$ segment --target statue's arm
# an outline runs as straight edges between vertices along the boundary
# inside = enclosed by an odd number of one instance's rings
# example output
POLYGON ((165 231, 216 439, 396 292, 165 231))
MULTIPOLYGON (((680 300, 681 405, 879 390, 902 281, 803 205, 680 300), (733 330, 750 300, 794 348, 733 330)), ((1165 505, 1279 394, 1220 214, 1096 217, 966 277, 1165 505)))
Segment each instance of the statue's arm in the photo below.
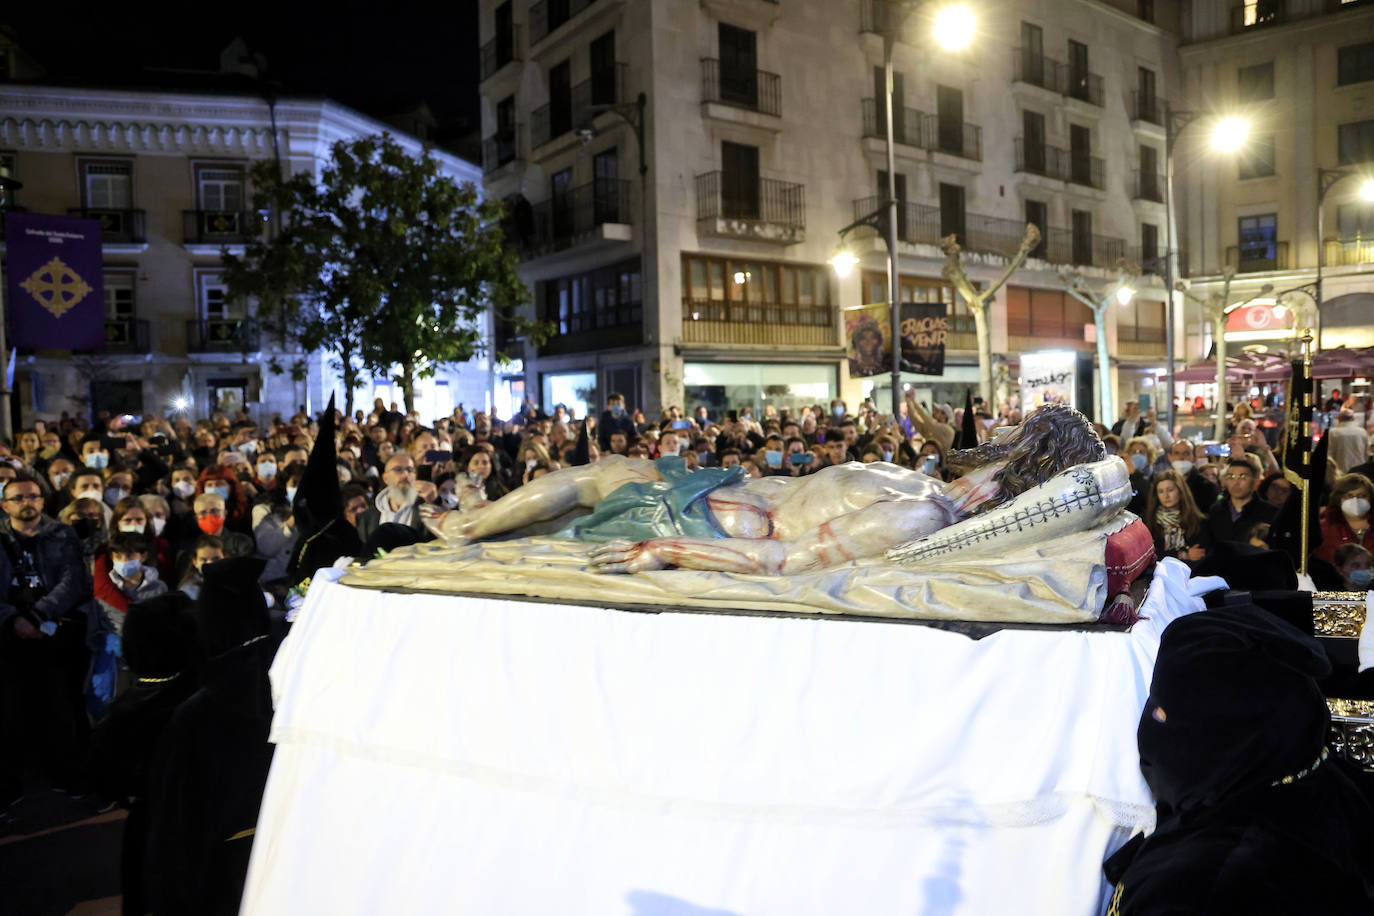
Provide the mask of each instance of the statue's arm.
POLYGON ((677 537, 659 538, 639 542, 613 541, 597 546, 590 555, 593 567, 602 572, 640 572, 671 567, 764 575, 796 574, 840 565, 865 557, 879 556, 886 550, 933 531, 948 523, 948 513, 935 501, 926 498, 876 503, 827 521, 796 538, 788 540, 728 538, 710 539, 677 537))

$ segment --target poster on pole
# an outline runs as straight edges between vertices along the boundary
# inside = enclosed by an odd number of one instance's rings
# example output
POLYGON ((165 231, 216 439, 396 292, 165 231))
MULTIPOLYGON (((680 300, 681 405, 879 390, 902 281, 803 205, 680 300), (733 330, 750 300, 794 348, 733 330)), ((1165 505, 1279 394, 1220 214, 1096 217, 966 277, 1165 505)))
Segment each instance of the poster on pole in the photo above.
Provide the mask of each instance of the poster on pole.
POLYGON ((946 303, 902 303, 900 330, 902 352, 901 371, 925 375, 943 375, 945 356, 945 348, 948 336, 948 311, 946 303))
POLYGON ((891 350, 889 341, 890 333, 889 308, 884 302, 846 310, 844 314, 844 330, 850 378, 863 378, 890 373, 892 369, 891 350))
POLYGON ((7 274, 7 296, 14 347, 22 349, 97 349, 105 345, 101 228, 100 221, 20 211, 6 214, 7 274))
POLYGON ((1077 407, 1075 394, 1078 386, 1078 365, 1077 354, 1065 351, 1047 351, 1043 352, 1023 353, 1020 358, 1020 370, 1019 385, 1022 409, 1028 412, 1045 404, 1062 404, 1077 407))

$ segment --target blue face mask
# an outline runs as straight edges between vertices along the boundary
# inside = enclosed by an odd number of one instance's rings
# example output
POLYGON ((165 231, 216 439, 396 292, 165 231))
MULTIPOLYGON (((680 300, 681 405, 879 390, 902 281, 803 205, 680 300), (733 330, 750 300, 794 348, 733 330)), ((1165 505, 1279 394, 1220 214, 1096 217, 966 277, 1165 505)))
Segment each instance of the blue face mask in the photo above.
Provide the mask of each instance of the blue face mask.
POLYGON ((109 458, 108 453, 104 452, 94 452, 84 456, 84 463, 88 468, 97 469, 103 469, 107 467, 109 458))
POLYGON ((137 558, 121 561, 115 561, 113 564, 114 571, 122 578, 127 579, 133 577, 138 573, 142 564, 137 558))
POLYGON ((623 406, 619 405, 614 405, 610 407, 610 411, 614 416, 618 417, 624 414, 625 410, 623 406))
POLYGON ((1136 453, 1131 456, 1131 462, 1137 471, 1144 471, 1148 464, 1147 456, 1136 453))
POLYGON ((1363 588, 1369 586, 1374 579, 1374 570, 1368 569, 1358 569, 1351 571, 1348 575, 1350 582, 1358 587, 1363 588))
POLYGON ((230 495, 230 489, 226 486, 207 486, 204 491, 218 494, 223 499, 227 502, 230 495))

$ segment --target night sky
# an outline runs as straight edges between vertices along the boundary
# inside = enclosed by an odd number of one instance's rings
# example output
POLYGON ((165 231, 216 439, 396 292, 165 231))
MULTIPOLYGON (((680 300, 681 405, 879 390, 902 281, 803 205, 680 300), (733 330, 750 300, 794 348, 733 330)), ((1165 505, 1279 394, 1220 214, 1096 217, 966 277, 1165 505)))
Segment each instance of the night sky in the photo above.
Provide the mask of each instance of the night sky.
MULTIPOLYGON (((401 110, 420 98, 428 102, 441 121, 466 118, 474 126, 477 118, 477 0, 452 0, 440 5, 408 2, 309 4, 287 2, 215 4, 189 3, 159 8, 157 4, 71 6, 45 0, 8 4, 0 19, 16 31, 19 42, 57 81, 99 86, 146 85, 152 68, 218 69, 219 52, 236 37, 242 37, 252 50, 266 55, 270 76, 283 85, 282 94, 326 95, 373 115, 401 110)), ((176 74, 150 77, 174 88, 176 74)))

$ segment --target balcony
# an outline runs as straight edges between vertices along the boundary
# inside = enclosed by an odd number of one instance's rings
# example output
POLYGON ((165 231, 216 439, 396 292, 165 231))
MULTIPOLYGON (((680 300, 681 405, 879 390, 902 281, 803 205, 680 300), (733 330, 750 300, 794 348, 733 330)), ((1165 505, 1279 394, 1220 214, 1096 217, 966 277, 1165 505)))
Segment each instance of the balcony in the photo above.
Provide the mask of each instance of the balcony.
POLYGON ((520 156, 520 136, 522 125, 516 124, 504 130, 500 130, 482 141, 482 162, 484 174, 489 174, 503 166, 518 160, 520 156))
POLYGON ((596 1, 594 0, 539 0, 529 6, 530 44, 540 41, 557 28, 575 17, 596 1))
MULTIPOLYGON (((600 238, 608 238, 605 228, 613 225, 624 226, 630 224, 630 181, 601 179, 572 189, 563 194, 532 206, 533 228, 532 236, 524 240, 522 255, 526 260, 561 251, 600 238)), ((629 232, 617 232, 611 241, 629 241, 629 232)))
POLYGON ((837 346, 837 309, 833 306, 819 305, 809 306, 762 302, 728 302, 717 300, 684 299, 683 305, 682 343, 727 344, 762 346, 830 347, 837 346))
POLYGON ((1090 234, 1078 234, 1069 229, 1050 228, 1042 231, 1041 245, 1031 253, 1031 257, 1039 257, 1051 263, 1104 268, 1112 268, 1125 258, 1126 247, 1123 239, 1090 234))
MULTIPOLYGON (((905 108, 894 110, 893 128, 894 142, 921 149, 933 150, 976 161, 981 161, 981 126, 972 123, 941 120, 938 115, 928 114, 915 109, 905 108)), ((885 106, 880 109, 878 100, 866 97, 862 102, 863 136, 885 140, 886 134, 885 106)))
MULTIPOLYGON (((1163 257, 1164 251, 1162 243, 1153 248, 1147 249, 1140 246, 1131 246, 1126 252, 1126 257, 1129 262, 1141 268, 1144 273, 1162 277, 1164 266, 1163 257)), ((1175 251, 1175 263, 1176 279, 1189 276, 1189 263, 1187 251, 1175 251)))
POLYGON ((95 350, 73 351, 80 353, 97 353, 144 354, 151 353, 150 322, 146 320, 128 318, 124 319, 106 319, 104 323, 105 333, 105 341, 102 348, 95 350))
POLYGON ((722 69, 719 60, 711 58, 701 58, 702 98, 704 103, 717 103, 777 117, 781 117, 781 101, 780 78, 777 74, 762 71, 722 69))
POLYGON ((1154 93, 1142 94, 1137 90, 1133 90, 1130 96, 1130 116, 1132 121, 1143 122, 1163 127, 1164 123, 1163 107, 1154 93))
POLYGON ((1026 144, 1022 137, 1015 140, 1016 171, 1050 178, 1102 190, 1105 186, 1104 179, 1104 164, 1101 158, 1042 144, 1026 144))
POLYGON ((482 45, 479 51, 480 65, 480 80, 485 81, 495 74, 510 62, 520 61, 519 50, 520 25, 513 25, 509 35, 496 37, 482 45))
POLYGON ((1136 170, 1133 174, 1133 199, 1157 202, 1163 202, 1164 198, 1165 179, 1163 174, 1136 170))
POLYGON ((186 348, 188 353, 196 354, 215 353, 250 353, 260 351, 260 334, 257 322, 252 319, 194 319, 186 321, 186 348))
POLYGON ((587 124, 598 112, 600 106, 614 105, 626 101, 624 84, 627 65, 621 62, 594 73, 589 79, 571 87, 568 105, 564 106, 547 103, 534 111, 531 116, 531 144, 536 148, 587 124))
POLYGON ((183 211, 183 242, 188 245, 242 245, 262 237, 268 222, 263 215, 253 211, 187 210, 183 211))
POLYGON ((1355 266, 1374 262, 1374 237, 1366 238, 1357 236, 1353 238, 1335 239, 1327 239, 1324 244, 1324 265, 1329 267, 1336 266, 1355 266))
POLYGON ((859 32, 864 33, 884 34, 887 30, 890 19, 890 8, 888 0, 861 0, 860 7, 861 19, 859 32))
POLYGON ((119 244, 141 244, 146 242, 145 219, 145 211, 140 209, 116 209, 70 208, 67 215, 100 221, 103 242, 119 244))
POLYGON ((1104 105, 1103 81, 1101 76, 1086 70, 1078 71, 1071 66, 1021 47, 1013 48, 1013 81, 1038 87, 1063 96, 1076 99, 1100 108, 1104 105))
POLYGON ((1289 244, 1285 241, 1260 241, 1227 248, 1227 265, 1235 267, 1238 273, 1250 273, 1290 269, 1289 244))
POLYGON ((1285 5, 1281 0, 1257 0, 1235 6, 1230 9, 1230 30, 1232 34, 1237 34, 1251 29, 1283 23, 1287 19, 1285 5))
POLYGON ((805 190, 803 185, 752 176, 736 176, 717 171, 697 175, 695 179, 699 235, 791 245, 803 241, 805 236, 805 190))

